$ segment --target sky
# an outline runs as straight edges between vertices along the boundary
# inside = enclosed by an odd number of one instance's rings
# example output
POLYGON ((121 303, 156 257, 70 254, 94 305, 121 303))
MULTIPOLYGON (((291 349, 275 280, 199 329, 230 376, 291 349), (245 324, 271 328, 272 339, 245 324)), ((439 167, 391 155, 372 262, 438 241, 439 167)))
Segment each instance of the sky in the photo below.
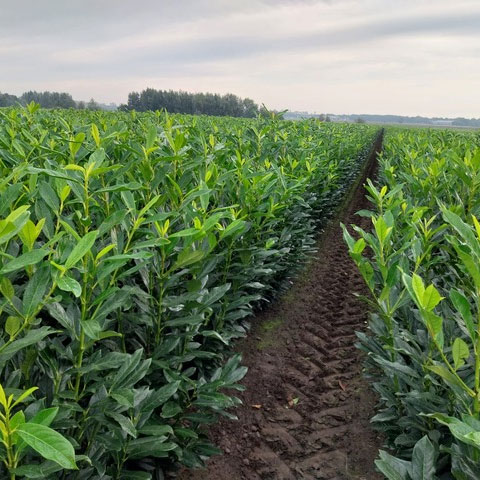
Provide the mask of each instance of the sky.
POLYGON ((265 104, 268 108, 315 112, 344 113, 366 113, 480 118, 480 0, 95 0, 0 0, 0 91, 18 95, 27 90, 68 91, 77 100, 94 100, 104 103, 126 103, 129 92, 150 88, 237 94, 265 104))

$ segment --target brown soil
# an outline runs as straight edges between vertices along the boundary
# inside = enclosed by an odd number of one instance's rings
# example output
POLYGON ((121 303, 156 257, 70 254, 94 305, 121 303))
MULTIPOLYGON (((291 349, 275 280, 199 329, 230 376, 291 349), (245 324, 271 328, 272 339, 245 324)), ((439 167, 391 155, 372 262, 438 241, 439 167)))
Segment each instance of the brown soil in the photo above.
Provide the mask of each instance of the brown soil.
POLYGON ((223 421, 210 430, 209 436, 226 454, 210 460, 206 470, 180 472, 178 478, 182 480, 307 480, 360 479, 371 480, 381 478, 375 471, 374 464, 380 441, 370 427, 369 420, 374 414, 375 398, 362 376, 362 355, 355 347, 355 331, 364 329, 368 315, 365 304, 354 296, 355 292, 365 294, 365 286, 343 242, 340 221, 348 225, 354 223, 369 229, 369 220, 355 215, 356 211, 368 207, 363 186, 365 178, 375 173, 376 153, 382 146, 379 138, 360 182, 354 188, 344 208, 319 239, 318 252, 305 271, 288 292, 268 310, 258 315, 249 337, 239 343, 237 350, 243 354, 243 363, 250 369, 243 382, 247 390, 240 394, 244 405, 236 410, 239 422, 223 421))

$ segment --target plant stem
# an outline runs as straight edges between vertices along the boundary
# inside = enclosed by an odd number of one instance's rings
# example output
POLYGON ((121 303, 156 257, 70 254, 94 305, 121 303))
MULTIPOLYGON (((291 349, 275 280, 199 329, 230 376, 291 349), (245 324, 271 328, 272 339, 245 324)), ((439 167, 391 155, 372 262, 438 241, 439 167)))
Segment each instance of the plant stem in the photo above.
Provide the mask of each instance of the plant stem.
MULTIPOLYGON (((83 360, 83 356, 85 348, 85 332, 82 326, 80 336, 80 342, 79 351, 77 356, 77 360, 75 366, 78 370, 81 368, 83 360)), ((75 393, 75 400, 78 401, 79 399, 79 395, 81 379, 82 375, 81 372, 77 372, 74 391, 75 393)))
POLYGON ((7 456, 7 460, 6 464, 10 474, 10 480, 15 480, 15 473, 11 472, 11 470, 16 468, 17 464, 17 460, 15 459, 15 455, 13 451, 12 436, 10 425, 10 411, 9 407, 5 407, 5 427, 7 434, 6 444, 7 456))
POLYGON ((162 328, 162 313, 163 299, 165 292, 164 284, 165 264, 165 252, 163 246, 161 249, 161 273, 159 281, 160 285, 159 290, 159 295, 157 309, 158 307, 157 316, 155 342, 155 346, 159 345, 162 328))

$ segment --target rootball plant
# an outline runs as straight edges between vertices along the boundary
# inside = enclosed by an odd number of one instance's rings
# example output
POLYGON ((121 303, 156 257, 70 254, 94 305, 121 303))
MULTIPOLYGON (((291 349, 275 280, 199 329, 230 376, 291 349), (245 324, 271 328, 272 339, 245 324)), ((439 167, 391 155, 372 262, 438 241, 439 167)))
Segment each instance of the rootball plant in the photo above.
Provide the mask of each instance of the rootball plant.
POLYGON ((380 411, 372 420, 385 434, 391 453, 381 451, 377 466, 388 479, 429 479, 433 478, 471 480, 480 478, 480 331, 479 326, 480 294, 480 203, 476 194, 479 186, 480 151, 476 135, 471 132, 431 131, 413 131, 396 129, 388 132, 380 164, 380 190, 371 181, 367 188, 375 210, 359 212, 371 218, 373 228, 369 233, 355 226, 357 240, 344 227, 344 235, 352 257, 357 264, 371 292, 369 300, 372 310, 369 334, 359 334, 360 347, 368 353, 367 368, 380 399, 380 411))
POLYGON ((361 169, 376 130, 366 125, 328 125, 314 121, 294 123, 260 118, 256 120, 176 116, 159 113, 45 112, 32 104, 23 109, 0 109, 0 323, 3 327, 0 346, 1 383, 10 392, 38 386, 39 408, 58 409, 54 425, 83 457, 76 472, 43 470, 43 478, 88 479, 148 479, 172 460, 194 468, 218 450, 204 437, 203 428, 222 415, 235 418, 228 410, 240 401, 233 395, 246 371, 239 356, 228 353, 232 340, 245 334, 250 313, 282 286, 282 280, 312 252, 315 232, 361 169))

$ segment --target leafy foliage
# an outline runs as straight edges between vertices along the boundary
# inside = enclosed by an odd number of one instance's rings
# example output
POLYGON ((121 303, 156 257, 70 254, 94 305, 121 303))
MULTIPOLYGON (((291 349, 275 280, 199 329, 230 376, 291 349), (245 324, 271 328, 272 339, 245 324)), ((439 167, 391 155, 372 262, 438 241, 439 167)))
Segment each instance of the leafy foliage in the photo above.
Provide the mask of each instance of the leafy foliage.
MULTIPOLYGON (((85 456, 74 474, 49 463, 39 463, 30 455, 16 473, 32 478, 89 479, 149 478, 167 462, 178 461, 193 468, 218 451, 203 436, 201 429, 223 415, 234 418, 228 410, 240 402, 234 395, 246 370, 227 349, 233 340, 245 334, 250 313, 281 288, 282 282, 313 250, 315 232, 360 170, 376 129, 369 126, 326 125, 315 121, 292 123, 272 119, 240 120, 155 114, 43 111, 31 103, 24 109, 0 110, 0 320, 0 375, 7 392, 38 386, 38 392, 25 411, 26 416, 53 408, 58 410, 51 427, 70 440, 77 453, 85 456)), ((23 441, 51 461, 53 456, 39 442, 49 443, 47 432, 40 427, 35 441, 30 427, 18 431, 23 441)))
POLYGON ((480 198, 478 194, 480 185, 480 140, 476 132, 467 132, 391 129, 388 133, 380 164, 380 190, 371 181, 368 186, 369 196, 376 210, 359 212, 371 218, 373 228, 370 233, 354 227, 359 238, 355 240, 345 227, 344 236, 351 254, 371 291, 370 303, 374 312, 369 325, 370 335, 358 334, 361 348, 368 353, 367 368, 380 398, 380 411, 372 420, 386 436, 389 446, 399 458, 382 452, 376 466, 389 478, 435 478, 435 472, 443 478, 479 479, 480 437, 480 270, 480 198), (429 468, 419 472, 413 466, 418 460, 419 452, 428 457, 429 468))

